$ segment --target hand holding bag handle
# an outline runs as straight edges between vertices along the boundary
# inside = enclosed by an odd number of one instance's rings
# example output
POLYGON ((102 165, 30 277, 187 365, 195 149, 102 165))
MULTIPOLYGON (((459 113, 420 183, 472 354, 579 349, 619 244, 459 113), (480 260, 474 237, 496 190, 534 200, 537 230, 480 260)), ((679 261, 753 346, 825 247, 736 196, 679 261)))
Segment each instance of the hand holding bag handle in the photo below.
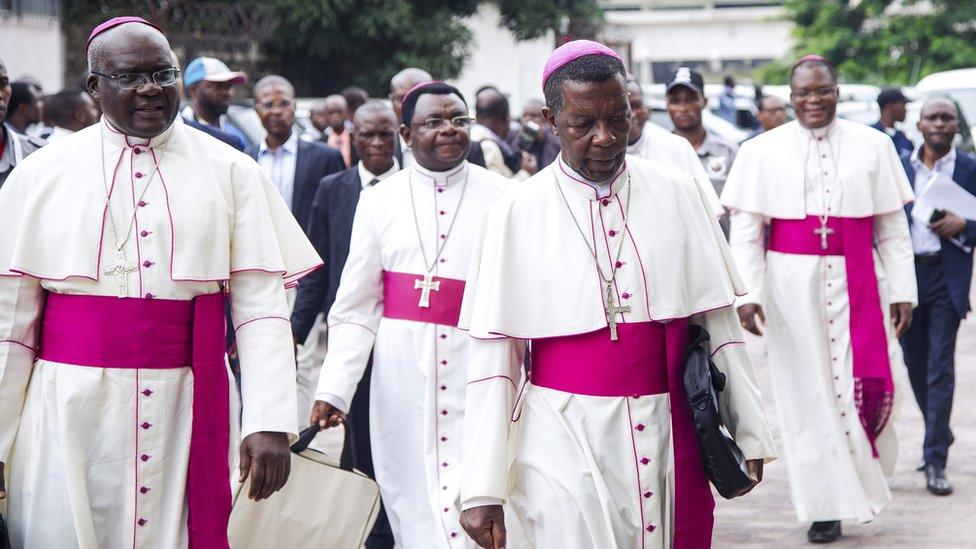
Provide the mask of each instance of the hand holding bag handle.
MULTIPOLYGON (((316 435, 320 432, 317 423, 313 423, 299 433, 299 439, 289 447, 294 454, 300 454, 307 449, 314 439, 316 435)), ((345 431, 343 437, 343 446, 340 455, 346 451, 352 437, 349 422, 343 424, 345 431)), ((336 460, 340 462, 339 467, 343 470, 351 472, 354 471, 352 465, 348 463, 343 463, 337 456, 336 460)))

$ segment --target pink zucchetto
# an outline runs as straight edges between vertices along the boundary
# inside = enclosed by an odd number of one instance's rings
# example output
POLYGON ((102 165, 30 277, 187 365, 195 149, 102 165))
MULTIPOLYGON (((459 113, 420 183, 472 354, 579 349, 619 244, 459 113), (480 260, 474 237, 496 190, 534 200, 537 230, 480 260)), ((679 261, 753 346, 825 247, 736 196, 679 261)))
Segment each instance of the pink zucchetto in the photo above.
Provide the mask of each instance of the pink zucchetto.
POLYGON ((620 56, 615 51, 603 44, 594 41, 586 40, 576 40, 567 43, 554 50, 548 59, 544 68, 542 81, 543 87, 554 71, 581 57, 589 55, 602 55, 614 58, 622 61, 620 56))
POLYGON ((124 24, 131 23, 137 23, 146 25, 162 32, 161 27, 147 20, 137 16, 120 16, 108 20, 96 26, 91 32, 86 42, 85 51, 87 56, 89 47, 93 39, 99 35, 111 29, 124 24))

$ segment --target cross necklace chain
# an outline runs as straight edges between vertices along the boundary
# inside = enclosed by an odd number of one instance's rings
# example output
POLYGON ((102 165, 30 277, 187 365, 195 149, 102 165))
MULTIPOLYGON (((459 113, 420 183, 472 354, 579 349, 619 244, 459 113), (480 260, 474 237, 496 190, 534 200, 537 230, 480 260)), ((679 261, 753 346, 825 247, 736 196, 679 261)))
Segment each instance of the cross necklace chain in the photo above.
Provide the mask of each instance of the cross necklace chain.
MULTIPOLYGON (((821 202, 823 213, 817 215, 820 224, 819 228, 813 230, 814 234, 819 235, 821 248, 824 250, 828 250, 828 237, 834 234, 835 230, 827 226, 829 220, 831 208, 828 199, 828 194, 823 163, 823 156, 819 151, 819 144, 818 147, 818 154, 821 198, 821 202)), ((803 165, 804 181, 806 180, 807 169, 810 154, 813 143, 807 145, 807 154, 803 165)), ((828 139, 827 144, 831 152, 831 158, 834 162, 834 176, 838 177, 837 165, 833 149, 828 139)), ((811 131, 811 136, 813 140, 819 143, 820 140, 811 131)))
POLYGON ((611 341, 617 341, 618 339, 616 315, 631 312, 630 306, 615 306, 613 297, 614 291, 614 283, 621 256, 623 245, 627 231, 631 201, 632 186, 629 170, 625 184, 627 191, 627 196, 623 224, 623 229, 620 233, 621 237, 617 247, 616 258, 611 258, 611 271, 609 277, 605 276, 600 264, 597 254, 575 216, 557 178, 554 176, 555 185, 570 215, 595 263, 599 275, 604 284, 604 304, 608 320, 611 341))
POLYGON ((466 173, 462 186, 461 194, 449 226, 439 247, 435 246, 436 254, 432 261, 428 262, 418 218, 414 196, 412 170, 408 177, 408 186, 410 197, 413 217, 420 249, 424 263, 425 271, 422 279, 415 279, 413 288, 421 290, 420 298, 418 304, 418 308, 430 308, 430 291, 440 291, 440 281, 434 281, 432 273, 450 237, 464 198, 468 182, 468 174, 466 173))
MULTIPOLYGON (((120 299, 128 296, 127 277, 129 273, 137 271, 137 267, 128 263, 123 249, 131 234, 135 221, 138 206, 135 206, 124 236, 120 241, 111 206, 111 197, 112 189, 107 174, 105 155, 104 128, 100 128, 101 146, 100 150, 101 158, 102 176, 106 199, 105 206, 111 229, 116 250, 113 264, 104 271, 105 274, 114 276, 117 284, 117 294, 120 299)), ((158 172, 159 166, 163 152, 155 162, 154 170, 136 201, 136 205, 142 200, 158 172)))

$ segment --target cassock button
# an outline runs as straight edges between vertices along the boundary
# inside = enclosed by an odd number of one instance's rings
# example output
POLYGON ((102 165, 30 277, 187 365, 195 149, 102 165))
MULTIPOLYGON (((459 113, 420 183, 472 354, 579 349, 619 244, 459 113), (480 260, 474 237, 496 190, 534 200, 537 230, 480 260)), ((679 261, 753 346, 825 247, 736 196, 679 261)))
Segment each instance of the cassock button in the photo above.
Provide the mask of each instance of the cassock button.
POLYGON ((647 532, 652 533, 656 530, 656 527, 652 524, 646 527, 647 532))
POLYGON ((455 538, 458 536, 457 532, 451 532, 450 535, 450 537, 455 538))
POLYGON ((144 486, 140 488, 140 493, 144 494, 148 493, 151 489, 145 486, 144 486))
POLYGON ((438 188, 437 191, 439 193, 443 193, 444 191, 444 189, 442 188, 438 188))
POLYGON ((841 417, 846 417, 846 413, 845 412, 841 412, 841 417))
POLYGON ((648 458, 644 457, 642 459, 641 457, 640 463, 644 465, 647 465, 650 461, 648 458))
POLYGON ((445 360, 441 360, 440 364, 442 365, 446 365, 449 363, 445 360))
POLYGON ((845 434, 845 435, 850 436, 850 431, 846 431, 845 434))
POLYGON ((143 526, 149 521, 145 520, 147 519, 141 518, 137 521, 137 523, 139 526, 143 526))
POLYGON ((445 234, 441 234, 440 237, 442 239, 446 239, 446 235, 445 234))
POLYGON ((444 468, 447 468, 449 464, 446 462, 444 462, 440 465, 444 468))
POLYGON ((449 438, 445 436, 441 436, 440 439, 441 442, 446 442, 448 439, 449 438))
POLYGON ((134 175, 137 179, 141 179, 143 176, 144 175, 140 172, 136 172, 134 175))
POLYGON ((449 508, 445 507, 444 509, 443 507, 443 512, 445 512, 445 513, 449 512, 449 508))
POLYGON ((144 230, 140 232, 140 236, 145 237, 146 237, 150 234, 149 231, 144 230))
POLYGON ((442 339, 446 339, 447 338, 447 334, 440 334, 440 336, 438 336, 442 339))
POLYGON ((142 394, 145 396, 149 396, 154 393, 150 389, 146 389, 142 391, 142 394))
POLYGON ((624 293, 623 293, 621 297, 624 299, 629 299, 631 296, 632 295, 626 292, 624 293))
POLYGON ((442 486, 442 490, 444 491, 448 490, 448 486, 442 486))
POLYGON ((139 154, 140 154, 143 152, 142 149, 138 148, 133 148, 133 152, 138 155, 139 154))
POLYGON ((140 457, 140 460, 144 462, 147 462, 150 458, 150 456, 146 454, 142 454, 140 457))
POLYGON ((620 268, 623 264, 622 262, 616 260, 615 265, 616 268, 620 268))
POLYGON ((144 297, 147 299, 152 299, 155 297, 154 294, 150 293, 146 293, 144 297))
POLYGON ((145 422, 141 424, 141 427, 145 430, 147 430, 153 425, 147 422, 145 422))
POLYGON ((635 426, 636 430, 642 432, 645 428, 646 427, 642 424, 639 424, 635 426))
POLYGON ((644 493, 643 496, 645 499, 650 498, 653 494, 653 492, 649 491, 648 491, 644 493))
POLYGON ((441 210, 439 211, 439 215, 445 215, 447 211, 441 210))
POLYGON ((441 263, 445 263, 446 261, 446 259, 442 258, 438 261, 441 263))
POLYGON ((141 200, 138 202, 138 206, 143 207, 145 207, 147 204, 148 203, 143 200, 141 200))
POLYGON ((446 410, 441 410, 441 415, 444 416, 448 415, 448 411, 446 410))
POLYGON ((147 268, 151 267, 154 263, 153 262, 149 260, 145 260, 143 263, 143 266, 147 268))
POLYGON ((611 202, 607 199, 603 199, 601 202, 603 206, 608 206, 610 203, 611 202))
POLYGON ((614 237, 617 233, 616 231, 611 229, 611 230, 608 231, 608 235, 611 237, 614 237))
POLYGON ((444 391, 448 388, 447 387, 446 385, 442 385, 441 387, 440 385, 440 390, 444 391))

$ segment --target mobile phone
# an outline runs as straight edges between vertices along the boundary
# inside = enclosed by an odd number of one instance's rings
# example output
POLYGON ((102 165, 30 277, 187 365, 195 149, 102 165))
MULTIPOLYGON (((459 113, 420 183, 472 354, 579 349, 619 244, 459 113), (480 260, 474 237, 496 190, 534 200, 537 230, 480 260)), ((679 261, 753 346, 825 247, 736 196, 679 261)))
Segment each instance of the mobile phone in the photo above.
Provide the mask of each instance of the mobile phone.
POLYGON ((934 223, 942 219, 946 216, 946 212, 943 210, 937 209, 932 212, 929 221, 930 224, 934 223))

